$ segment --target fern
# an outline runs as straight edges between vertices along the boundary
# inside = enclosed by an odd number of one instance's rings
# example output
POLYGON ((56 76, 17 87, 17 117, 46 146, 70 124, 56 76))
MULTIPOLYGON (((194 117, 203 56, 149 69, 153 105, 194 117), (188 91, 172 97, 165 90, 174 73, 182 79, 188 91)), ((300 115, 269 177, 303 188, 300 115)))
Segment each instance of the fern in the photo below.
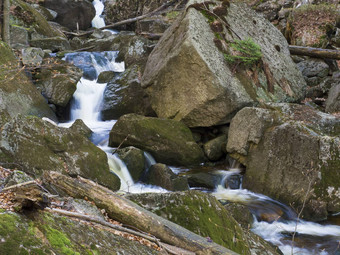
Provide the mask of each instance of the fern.
POLYGON ((253 65, 255 64, 261 59, 262 55, 261 51, 260 46, 255 43, 251 38, 249 38, 245 40, 236 40, 230 43, 230 47, 232 48, 235 53, 235 55, 228 54, 224 54, 226 61, 232 64, 242 64, 248 67, 253 65))

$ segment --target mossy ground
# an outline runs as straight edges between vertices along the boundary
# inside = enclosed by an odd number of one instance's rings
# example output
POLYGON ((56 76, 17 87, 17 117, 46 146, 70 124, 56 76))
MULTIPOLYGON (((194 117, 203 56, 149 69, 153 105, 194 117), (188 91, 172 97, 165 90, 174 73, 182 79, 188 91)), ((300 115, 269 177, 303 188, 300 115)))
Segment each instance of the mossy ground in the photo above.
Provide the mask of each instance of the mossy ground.
POLYGON ((86 224, 66 218, 47 213, 37 211, 35 212, 29 212, 25 215, 18 214, 4 211, 0 211, 0 254, 3 255, 27 255, 32 254, 36 255, 53 254, 78 255, 83 254, 93 255, 106 254, 157 254, 157 251, 148 248, 136 242, 130 241, 122 237, 115 235, 104 229, 96 227, 92 227, 86 224))

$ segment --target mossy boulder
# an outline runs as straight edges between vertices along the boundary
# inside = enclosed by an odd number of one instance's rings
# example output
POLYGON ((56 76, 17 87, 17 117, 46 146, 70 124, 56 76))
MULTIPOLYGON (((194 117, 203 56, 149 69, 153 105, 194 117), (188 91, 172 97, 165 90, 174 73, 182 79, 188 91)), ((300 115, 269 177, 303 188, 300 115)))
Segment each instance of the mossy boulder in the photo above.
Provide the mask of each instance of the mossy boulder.
POLYGON ((120 159, 124 162, 127 167, 132 178, 136 182, 140 180, 144 172, 146 163, 144 153, 143 151, 139 149, 132 146, 117 150, 117 153, 120 159))
POLYGON ((134 113, 142 115, 153 115, 153 112, 151 108, 149 99, 145 91, 141 86, 140 80, 141 72, 140 68, 137 64, 127 69, 122 73, 117 75, 110 81, 108 83, 105 89, 103 101, 101 107, 101 115, 103 120, 117 119, 123 115, 130 113, 134 113))
POLYGON ((121 236, 117 235, 106 229, 95 225, 91 226, 87 224, 77 221, 51 214, 42 212, 35 212, 31 213, 27 216, 15 213, 7 212, 0 212, 0 235, 2 239, 0 245, 1 254, 6 255, 19 254, 17 255, 36 254, 42 255, 45 254, 72 254, 76 255, 85 254, 117 254, 121 253, 136 254, 160 254, 160 252, 134 241, 131 241, 121 236))
POLYGON ((0 63, 0 110, 1 116, 0 121, 0 125, 5 122, 5 116, 14 117, 19 114, 28 115, 35 115, 41 117, 47 117, 53 120, 57 121, 56 117, 52 110, 49 107, 47 103, 27 76, 22 72, 22 68, 19 62, 14 55, 10 47, 0 40, 0 56, 1 54, 0 63))
POLYGON ((187 9, 164 34, 150 55, 148 59, 142 79, 142 87, 146 89, 150 97, 152 107, 159 118, 169 118, 184 122, 188 127, 206 127, 228 123, 237 111, 244 107, 256 104, 260 101, 269 102, 293 102, 298 101, 304 97, 306 84, 300 72, 290 57, 288 44, 282 34, 270 22, 241 3, 232 3, 227 10, 221 5, 221 1, 213 1, 209 6, 211 13, 215 7, 224 10, 224 14, 218 14, 225 20, 227 25, 223 25, 216 17, 217 16, 188 7, 195 2, 203 3, 203 0, 197 1, 192 0, 188 2, 187 9), (226 56, 237 47, 230 43, 240 39, 244 41, 252 41, 251 45, 257 44, 260 49, 252 50, 252 53, 256 52, 260 59, 259 63, 250 67, 242 66, 245 62, 231 64, 226 56), (220 24, 214 28, 213 22, 220 24))
POLYGON ((182 123, 174 120, 169 120, 143 116, 135 114, 128 114, 119 118, 110 133, 109 146, 113 147, 118 146, 123 141, 123 146, 133 146, 149 152, 153 155, 157 162, 173 165, 189 166, 201 163, 204 159, 203 153, 200 147, 196 143, 193 138, 190 129, 182 123))
POLYGON ((179 192, 159 194, 131 194, 126 197, 135 202, 146 209, 153 212, 194 232, 195 233, 208 238, 221 245, 230 249, 239 254, 278 254, 272 249, 257 249, 251 250, 248 242, 257 242, 255 238, 248 238, 247 234, 239 225, 225 208, 213 197, 205 193, 197 191, 188 191, 184 192, 179 192))
POLYGON ((54 37, 58 36, 65 37, 64 34, 51 28, 47 21, 45 17, 41 14, 33 7, 28 3, 21 0, 10 0, 13 7, 12 16, 12 24, 23 26, 29 29, 30 33, 36 32, 39 36, 44 37, 54 37))
POLYGON ((167 190, 172 191, 181 191, 188 190, 189 188, 187 179, 188 178, 175 175, 172 171, 167 165, 159 163, 152 165, 148 170, 145 178, 145 182, 148 184, 155 185, 159 186, 167 190))
POLYGON ((81 77, 83 73, 81 69, 73 65, 62 60, 48 58, 43 61, 40 67, 34 73, 35 84, 44 96, 48 99, 49 103, 64 107, 68 104, 77 88, 77 84, 81 77))
POLYGON ((339 195, 340 183, 340 137, 340 120, 334 116, 320 112, 308 106, 291 104, 270 104, 264 108, 244 108, 234 117, 231 123, 227 148, 228 152, 246 166, 246 174, 244 178, 243 187, 269 196, 286 204, 289 204, 299 212, 307 196, 306 205, 301 216, 310 219, 321 219, 327 217, 328 213, 334 213, 339 211, 340 199, 339 195))
POLYGON ((99 149, 82 134, 77 133, 69 129, 58 127, 48 122, 36 117, 26 117, 20 116, 10 121, 2 126, 0 141, 0 161, 6 163, 15 163, 20 166, 21 170, 35 177, 41 176, 44 171, 55 171, 74 176, 79 175, 97 182, 113 190, 118 190, 120 186, 120 181, 118 177, 109 171, 106 153, 99 149))

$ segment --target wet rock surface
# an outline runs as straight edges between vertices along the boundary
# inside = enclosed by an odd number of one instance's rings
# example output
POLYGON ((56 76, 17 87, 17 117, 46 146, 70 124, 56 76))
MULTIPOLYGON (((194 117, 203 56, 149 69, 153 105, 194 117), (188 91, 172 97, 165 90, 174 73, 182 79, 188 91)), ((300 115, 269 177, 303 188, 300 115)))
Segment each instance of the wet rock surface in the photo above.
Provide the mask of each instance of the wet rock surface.
POLYGON ((191 131, 183 123, 176 121, 142 116, 134 114, 129 114, 121 116, 113 127, 110 133, 109 146, 117 146, 124 140, 123 146, 134 146, 149 152, 154 156, 157 162, 168 164, 185 166, 199 164, 204 160, 203 152, 193 139, 191 131))
POLYGON ((267 195, 291 205, 299 211, 307 193, 308 202, 303 212, 304 217, 311 219, 318 219, 326 217, 328 213, 339 210, 336 205, 339 200, 336 191, 340 186, 339 179, 339 143, 340 123, 339 118, 318 111, 308 106, 284 104, 274 104, 265 109, 257 108, 245 108, 236 115, 231 124, 227 149, 231 154, 247 167, 244 183, 245 188, 267 195), (250 126, 248 120, 252 120, 250 126))

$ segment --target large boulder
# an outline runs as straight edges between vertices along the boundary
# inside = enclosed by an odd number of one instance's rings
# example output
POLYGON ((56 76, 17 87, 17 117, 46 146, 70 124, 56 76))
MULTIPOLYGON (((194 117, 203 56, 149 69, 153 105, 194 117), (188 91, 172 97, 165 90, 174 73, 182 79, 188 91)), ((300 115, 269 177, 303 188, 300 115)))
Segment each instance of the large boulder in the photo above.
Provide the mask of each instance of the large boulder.
POLYGON ((195 233, 213 240, 215 242, 240 254, 256 254, 260 255, 279 254, 266 242, 257 236, 251 235, 244 231, 227 210, 213 197, 207 194, 197 191, 189 191, 185 192, 179 192, 156 194, 131 194, 126 197, 150 211, 155 213, 192 231, 195 233))
POLYGON ((41 92, 48 100, 51 103, 59 106, 66 107, 73 95, 76 90, 78 82, 82 76, 82 70, 73 65, 61 60, 55 59, 44 59, 39 69, 34 73, 35 84, 41 92))
POLYGON ((291 104, 272 104, 262 108, 244 108, 234 117, 231 123, 227 148, 228 152, 246 166, 246 174, 244 180, 243 187, 258 193, 262 193, 292 206, 298 211, 305 205, 302 216, 306 218, 318 219, 326 217, 330 213, 338 212, 340 208, 340 160, 339 156, 340 152, 340 119, 318 111, 308 106, 291 104))
POLYGON ((125 70, 123 73, 122 73, 114 77, 107 85, 105 89, 104 94, 103 101, 101 107, 101 115, 103 120, 117 119, 125 114, 131 113, 135 113, 143 115, 152 115, 153 112, 150 106, 150 103, 144 89, 141 87, 140 78, 141 74, 139 66, 135 65, 125 70))
POLYGON ((157 162, 173 165, 187 166, 201 163, 204 159, 203 152, 193 138, 190 129, 180 122, 176 121, 142 116, 134 114, 128 114, 119 118, 110 133, 109 146, 113 147, 118 146, 123 142, 122 146, 134 146, 143 150, 150 152, 154 157, 157 162))
POLYGON ((6 122, 5 117, 7 116, 13 118, 19 114, 28 115, 35 115, 41 117, 47 117, 53 120, 57 121, 57 118, 44 99, 33 84, 23 72, 19 62, 15 57, 10 48, 0 40, 0 114, 0 125, 6 122))
MULTIPOLYGON (((269 102, 296 101, 304 97, 305 82, 301 74, 291 59, 286 41, 282 34, 270 23, 261 16, 242 4, 231 4, 226 16, 221 15, 221 19, 226 19, 226 25, 218 21, 214 15, 189 7, 195 1, 189 1, 187 10, 165 33, 150 55, 142 79, 142 86, 147 89, 151 99, 151 104, 158 117, 169 118, 182 121, 190 127, 214 125, 228 123, 234 114, 243 107, 254 104, 259 101, 269 102), (261 64, 251 68, 242 67, 242 64, 231 64, 226 61, 227 52, 232 50, 230 42, 240 38, 246 41, 248 37, 260 46, 262 54, 261 64)), ((221 4, 220 0, 215 2, 211 7, 221 4)), ((215 7, 226 11, 223 6, 215 7)))
POLYGON ((18 117, 8 122, 2 126, 0 140, 0 161, 4 163, 16 163, 24 171, 38 178, 45 171, 55 171, 74 176, 79 175, 97 182, 113 190, 118 190, 120 186, 120 181, 118 177, 110 172, 107 159, 106 153, 98 148, 87 138, 81 133, 79 134, 71 129, 62 128, 36 117, 18 117))
POLYGON ((64 26, 72 30, 76 30, 78 26, 80 30, 85 30, 91 27, 91 22, 95 15, 95 9, 91 2, 86 0, 46 0, 42 2, 43 6, 56 12, 57 12, 57 16, 55 21, 64 26))

